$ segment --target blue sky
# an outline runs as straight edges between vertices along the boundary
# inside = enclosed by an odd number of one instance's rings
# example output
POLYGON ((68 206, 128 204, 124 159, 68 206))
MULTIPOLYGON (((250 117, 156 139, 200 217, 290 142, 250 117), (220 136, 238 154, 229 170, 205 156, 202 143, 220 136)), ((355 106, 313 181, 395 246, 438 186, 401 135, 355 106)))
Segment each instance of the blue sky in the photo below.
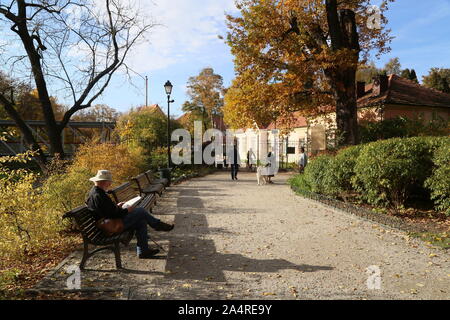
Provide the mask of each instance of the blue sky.
MULTIPOLYGON (((163 85, 169 79, 174 85, 173 97, 176 101, 172 106, 171 114, 182 115, 181 106, 186 99, 186 83, 189 77, 198 74, 203 67, 210 67, 223 76, 225 85, 229 85, 234 77, 233 58, 228 47, 217 35, 226 35, 225 12, 237 13, 233 0, 139 0, 141 7, 145 14, 150 16, 161 25, 151 30, 148 43, 139 45, 129 57, 128 63, 131 68, 143 76, 149 76, 149 102, 159 104, 165 112, 167 106, 163 85)), ((450 68, 450 0, 395 0, 387 14, 394 39, 391 45, 392 51, 374 62, 381 68, 391 57, 399 57, 403 68, 414 68, 420 80, 433 67, 443 67, 450 68)), ((96 103, 104 103, 122 112, 145 103, 145 81, 139 76, 132 77, 132 86, 123 74, 117 74, 113 81, 96 103)), ((373 0, 373 4, 379 4, 382 0, 373 0)))
POLYGON ((392 29, 392 35, 396 37, 391 44, 392 51, 381 57, 379 61, 375 61, 377 66, 382 67, 391 57, 399 57, 403 68, 415 68, 420 81, 423 75, 427 75, 431 67, 443 67, 450 68, 450 0, 398 0, 392 4, 388 13, 389 25, 388 27, 392 29))
MULTIPOLYGON (((158 103, 166 110, 166 99, 162 85, 169 79, 174 85, 174 103, 172 109, 174 114, 181 115, 181 106, 186 99, 186 83, 189 77, 198 74, 201 69, 208 66, 224 77, 225 85, 229 85, 234 76, 232 57, 228 47, 216 36, 220 34, 225 35, 226 31, 224 12, 237 12, 232 0, 155 0, 154 5, 149 2, 147 4, 151 14, 166 26, 152 30, 151 43, 142 48, 139 54, 130 58, 134 69, 143 75, 149 76, 149 99, 151 103, 158 103)), ((374 62, 381 68, 391 57, 399 57, 403 68, 414 68, 420 80, 433 67, 450 67, 450 0, 398 0, 391 4, 388 13, 389 25, 395 38, 391 45, 392 51, 374 62)), ((144 102, 144 81, 137 76, 132 80, 139 90, 131 86, 125 81, 116 80, 99 102, 105 103, 121 111, 125 111, 144 102)), ((374 5, 380 2, 374 0, 374 5)))

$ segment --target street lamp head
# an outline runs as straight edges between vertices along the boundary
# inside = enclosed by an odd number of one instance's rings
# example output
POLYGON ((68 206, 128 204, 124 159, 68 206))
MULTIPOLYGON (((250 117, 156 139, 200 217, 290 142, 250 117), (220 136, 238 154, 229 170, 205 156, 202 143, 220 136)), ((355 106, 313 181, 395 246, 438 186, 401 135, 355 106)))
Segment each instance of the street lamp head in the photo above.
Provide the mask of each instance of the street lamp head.
POLYGON ((167 81, 164 86, 165 90, 167 95, 171 95, 173 86, 170 81, 167 81))

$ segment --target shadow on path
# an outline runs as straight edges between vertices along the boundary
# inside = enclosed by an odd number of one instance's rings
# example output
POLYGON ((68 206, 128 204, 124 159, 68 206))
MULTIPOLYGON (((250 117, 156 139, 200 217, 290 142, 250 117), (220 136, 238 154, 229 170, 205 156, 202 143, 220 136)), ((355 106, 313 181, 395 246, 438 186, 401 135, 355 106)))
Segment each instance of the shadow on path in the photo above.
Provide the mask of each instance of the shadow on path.
MULTIPOLYGON (((240 254, 233 254, 217 252, 214 240, 204 239, 202 236, 210 233, 206 216, 202 214, 194 214, 189 216, 181 215, 176 215, 175 219, 175 223, 178 228, 174 230, 174 234, 167 236, 170 240, 170 247, 166 269, 169 273, 165 277, 172 279, 206 280, 218 282, 226 282, 224 271, 248 272, 261 273, 275 273, 281 270, 290 269, 305 272, 312 272, 332 270, 335 268, 329 266, 297 265, 286 260, 282 259, 253 259, 240 254)), ((214 230, 214 232, 223 233, 232 237, 232 232, 228 231, 214 230)))

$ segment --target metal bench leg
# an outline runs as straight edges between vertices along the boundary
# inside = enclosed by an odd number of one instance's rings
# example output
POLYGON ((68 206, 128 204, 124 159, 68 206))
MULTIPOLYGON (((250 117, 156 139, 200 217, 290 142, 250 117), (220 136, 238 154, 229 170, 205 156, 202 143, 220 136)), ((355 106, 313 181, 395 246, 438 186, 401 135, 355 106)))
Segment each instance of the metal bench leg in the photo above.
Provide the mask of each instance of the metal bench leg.
POLYGON ((89 256, 88 243, 85 238, 84 240, 83 238, 84 247, 82 260, 80 264, 80 270, 84 270, 85 265, 90 255, 89 256))
POLYGON ((116 266, 117 269, 121 269, 122 267, 121 261, 120 248, 120 244, 119 242, 115 242, 114 245, 114 252, 115 256, 116 266))

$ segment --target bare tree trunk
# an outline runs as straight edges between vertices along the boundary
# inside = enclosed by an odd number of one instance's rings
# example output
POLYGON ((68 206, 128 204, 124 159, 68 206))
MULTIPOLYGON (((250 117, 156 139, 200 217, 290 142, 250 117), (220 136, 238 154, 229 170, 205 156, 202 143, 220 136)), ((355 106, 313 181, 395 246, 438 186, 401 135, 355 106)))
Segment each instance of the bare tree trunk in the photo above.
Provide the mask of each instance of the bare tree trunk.
POLYGON ((36 38, 31 37, 29 33, 26 19, 27 15, 25 2, 22 0, 18 0, 18 16, 24 19, 19 19, 17 25, 17 33, 21 39, 28 56, 32 69, 32 71, 36 86, 46 125, 47 133, 49 138, 50 150, 49 149, 50 154, 59 154, 62 159, 64 156, 64 152, 62 144, 61 133, 56 122, 51 103, 50 96, 47 89, 47 85, 43 74, 41 62, 41 57, 38 50, 44 51, 45 47, 37 40, 38 44, 37 48, 35 47, 34 42, 36 38))
MULTIPOLYGON (((106 11, 103 17, 99 17, 91 10, 89 1, 85 3, 73 1, 32 1, 19 0, 11 1, 10 5, 0 4, 0 14, 11 22, 11 29, 20 39, 31 67, 31 73, 34 79, 46 127, 50 148, 49 153, 65 157, 62 139, 63 130, 76 112, 91 107, 92 103, 101 95, 109 84, 114 73, 123 65, 130 50, 153 25, 146 24, 138 12, 118 1, 104 0, 106 7, 106 11), (53 109, 46 81, 49 76, 60 80, 73 96, 74 104, 65 113, 61 122, 57 123, 53 109), (84 81, 70 76, 63 58, 66 54, 63 49, 83 42, 89 49, 80 63, 86 61, 85 68, 79 67, 79 73, 84 81), (77 27, 71 26, 68 17, 71 13, 64 14, 64 10, 71 6, 76 6, 79 10, 83 9, 85 14, 77 27), (61 66, 56 73, 50 65, 55 62, 61 66), (48 45, 52 52, 44 57, 48 45), (103 54, 101 48, 108 48, 107 52, 103 54), (99 54, 102 58, 102 63, 98 62, 99 54), (46 35, 41 37, 42 32, 46 35)), ((19 113, 15 112, 14 103, 8 105, 10 114, 24 135, 28 143, 39 148, 33 137, 19 113)), ((41 156, 44 153, 39 149, 41 156)), ((44 157, 41 162, 45 163, 44 157)))

